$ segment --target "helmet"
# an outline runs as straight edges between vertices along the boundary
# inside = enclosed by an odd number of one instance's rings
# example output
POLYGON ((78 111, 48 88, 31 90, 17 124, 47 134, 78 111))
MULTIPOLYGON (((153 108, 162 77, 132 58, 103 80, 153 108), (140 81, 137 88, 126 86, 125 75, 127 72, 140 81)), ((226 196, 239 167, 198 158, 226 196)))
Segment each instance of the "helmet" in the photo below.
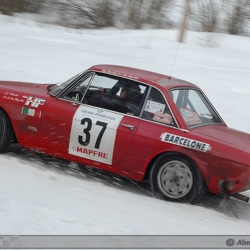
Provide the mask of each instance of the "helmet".
POLYGON ((138 84, 127 82, 126 81, 121 90, 121 93, 123 93, 123 98, 135 98, 140 94, 140 90, 141 91, 139 86, 138 85, 138 84))

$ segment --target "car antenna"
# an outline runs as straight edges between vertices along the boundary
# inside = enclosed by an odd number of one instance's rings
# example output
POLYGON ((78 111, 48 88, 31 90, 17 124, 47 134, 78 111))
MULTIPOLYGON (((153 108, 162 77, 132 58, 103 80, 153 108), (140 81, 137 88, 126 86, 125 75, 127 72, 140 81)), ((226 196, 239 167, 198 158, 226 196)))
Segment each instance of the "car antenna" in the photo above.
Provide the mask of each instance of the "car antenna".
POLYGON ((173 63, 169 77, 170 80, 172 78, 172 74, 176 59, 180 44, 180 42, 178 42, 178 44, 175 55, 173 63))

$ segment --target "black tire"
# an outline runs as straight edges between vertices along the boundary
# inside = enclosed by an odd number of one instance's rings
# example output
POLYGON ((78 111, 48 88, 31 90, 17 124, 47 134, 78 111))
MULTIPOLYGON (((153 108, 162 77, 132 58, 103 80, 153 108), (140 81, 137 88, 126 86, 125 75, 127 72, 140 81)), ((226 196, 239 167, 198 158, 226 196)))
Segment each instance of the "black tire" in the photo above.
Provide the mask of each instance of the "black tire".
POLYGON ((9 119, 7 115, 4 111, 0 109, 0 153, 2 153, 7 152, 12 140, 13 136, 13 131, 10 120, 9 119))
POLYGON ((200 201, 205 192, 205 188, 206 186, 203 177, 195 164, 189 160, 188 160, 183 157, 175 155, 162 155, 157 159, 152 168, 150 174, 150 183, 152 190, 156 197, 164 199, 168 201, 187 203, 196 204, 200 201))

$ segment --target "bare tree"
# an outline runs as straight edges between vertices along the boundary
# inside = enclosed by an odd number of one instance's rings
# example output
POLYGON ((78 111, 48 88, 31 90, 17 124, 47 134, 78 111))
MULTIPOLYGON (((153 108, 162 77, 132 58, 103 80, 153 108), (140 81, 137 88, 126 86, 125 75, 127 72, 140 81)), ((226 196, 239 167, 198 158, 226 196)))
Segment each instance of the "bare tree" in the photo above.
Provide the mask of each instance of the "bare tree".
POLYGON ((39 14, 41 11, 43 7, 43 2, 45 1, 41 0, 23 0, 22 11, 22 12, 26 12, 30 13, 39 14))
POLYGON ((250 0, 240 0, 236 2, 235 1, 231 1, 229 5, 227 6, 226 13, 227 13, 225 23, 227 33, 235 35, 242 35, 246 34, 246 27, 250 20, 250 0))
POLYGON ((78 29, 85 28, 96 28, 111 27, 140 29, 145 27, 156 28, 165 28, 176 27, 176 22, 172 15, 179 14, 177 9, 186 4, 186 12, 183 11, 182 34, 180 34, 180 40, 182 40, 181 36, 186 27, 196 30, 210 33, 224 31, 231 34, 242 35, 246 35, 248 25, 250 25, 250 0, 178 0, 105 0, 35 0, 0 0, 0 13, 4 14, 11 15, 15 12, 19 13, 24 12, 38 13, 43 22, 52 23, 78 29), (189 4, 193 3, 189 12, 188 10, 189 4))
POLYGON ((25 0, 0 0, 0 12, 3 14, 7 15, 11 15, 15 12, 23 12, 23 9, 25 4, 25 0))
POLYGON ((221 25, 222 15, 223 17, 223 11, 226 5, 226 1, 224 0, 205 0, 201 1, 199 0, 195 0, 191 10, 191 20, 193 21, 193 25, 194 29, 199 31, 206 32, 215 32, 219 30, 221 25))
POLYGON ((188 18, 190 10, 190 0, 186 0, 185 8, 183 16, 183 18, 182 22, 180 26, 180 32, 178 41, 182 43, 183 41, 184 43, 184 36, 187 25, 188 18))
POLYGON ((83 1, 73 0, 57 0, 52 2, 48 0, 45 0, 44 8, 43 12, 48 22, 52 22, 58 24, 68 27, 77 28, 99 28, 106 27, 115 26, 115 18, 120 9, 119 1, 109 0, 97 0, 93 1, 87 0, 83 1))
POLYGON ((98 4, 93 4, 95 5, 91 6, 92 11, 91 11, 93 16, 95 17, 93 20, 95 24, 96 27, 111 27, 116 25, 116 19, 118 15, 120 15, 121 9, 122 11, 122 6, 120 2, 116 0, 107 0, 105 1, 99 0, 98 4))
POLYGON ((164 28, 172 26, 168 13, 175 0, 100 0, 87 0, 83 1, 73 0, 54 0, 56 1, 42 0, 45 1, 44 10, 45 15, 47 18, 53 15, 53 22, 62 25, 75 28, 98 28, 115 26, 121 28, 134 28, 139 29, 149 24, 152 28, 164 28))
POLYGON ((171 8, 174 4, 174 0, 150 0, 152 1, 146 0, 128 0, 123 2, 123 13, 122 17, 126 28, 134 28, 139 29, 145 26, 149 26, 153 28, 167 28, 171 27, 171 22, 168 14, 171 10, 171 8))

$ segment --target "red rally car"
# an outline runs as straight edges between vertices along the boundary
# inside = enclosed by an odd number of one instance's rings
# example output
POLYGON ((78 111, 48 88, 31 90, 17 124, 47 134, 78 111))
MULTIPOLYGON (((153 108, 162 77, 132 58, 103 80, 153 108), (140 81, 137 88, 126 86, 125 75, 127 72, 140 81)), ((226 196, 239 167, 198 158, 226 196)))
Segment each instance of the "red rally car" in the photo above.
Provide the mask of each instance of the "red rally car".
POLYGON ((139 181, 148 180, 155 195, 166 200, 193 203, 198 203, 205 191, 220 195, 234 196, 246 201, 248 197, 238 193, 250 188, 250 135, 230 128, 224 122, 200 88, 193 84, 160 74, 132 68, 112 65, 96 65, 61 84, 42 84, 0 81, 0 152, 6 152, 12 142, 17 142, 23 147, 32 149, 82 164, 88 165, 118 174, 139 181))

